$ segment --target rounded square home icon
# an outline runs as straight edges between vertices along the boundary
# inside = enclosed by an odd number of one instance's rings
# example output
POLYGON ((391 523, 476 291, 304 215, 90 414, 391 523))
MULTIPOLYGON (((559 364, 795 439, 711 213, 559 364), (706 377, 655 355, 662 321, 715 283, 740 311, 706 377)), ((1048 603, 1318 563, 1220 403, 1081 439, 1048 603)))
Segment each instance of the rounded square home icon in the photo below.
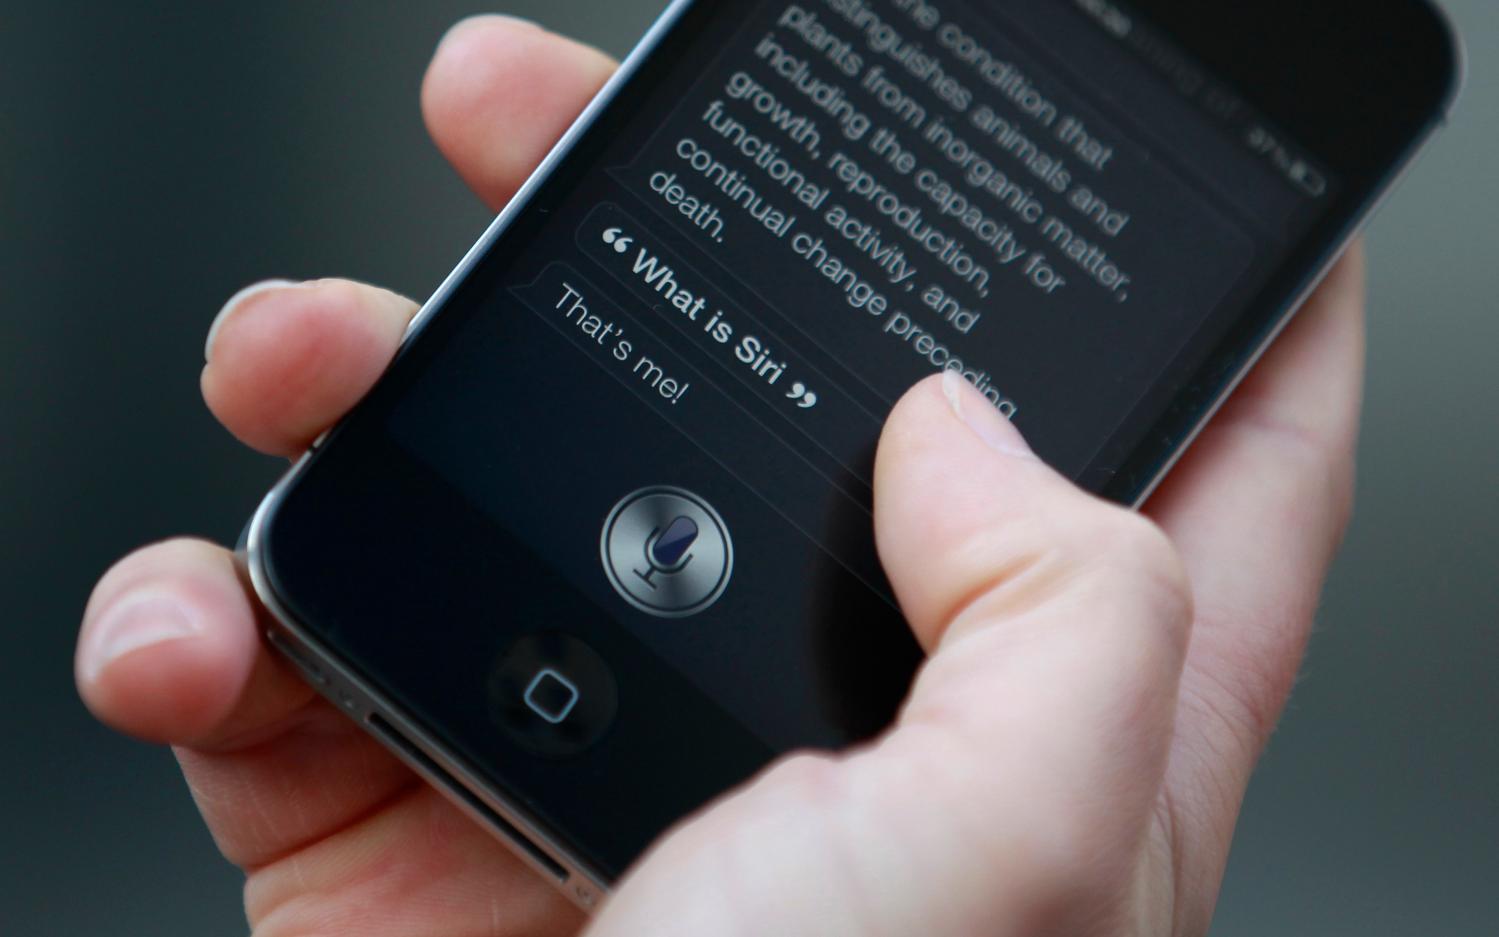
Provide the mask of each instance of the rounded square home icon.
POLYGON ((523 696, 526 706, 542 719, 553 725, 562 723, 574 709, 580 698, 579 690, 574 683, 552 668, 543 668, 531 680, 523 696))

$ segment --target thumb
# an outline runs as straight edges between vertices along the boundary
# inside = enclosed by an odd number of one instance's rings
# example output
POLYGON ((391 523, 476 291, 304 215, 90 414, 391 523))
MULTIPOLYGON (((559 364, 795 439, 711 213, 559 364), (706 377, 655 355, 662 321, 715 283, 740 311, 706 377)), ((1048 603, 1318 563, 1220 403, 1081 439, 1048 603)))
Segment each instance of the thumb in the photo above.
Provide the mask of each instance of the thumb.
POLYGON ((1174 726, 1177 692, 1192 618, 1190 587, 1173 545, 1148 518, 1085 493, 1034 455, 1014 425, 959 375, 950 371, 920 384, 897 405, 882 439, 876 473, 876 530, 882 559, 909 624, 930 656, 902 715, 895 737, 921 729, 948 740, 943 756, 965 773, 932 804, 933 813, 961 811, 1001 859, 1001 872, 1024 885, 1008 906, 1041 915, 1048 933, 1084 933, 1072 913, 1114 921, 1110 934, 1134 931, 1122 919, 1169 903, 1141 904, 1138 876, 1174 726))
POLYGON ((876 474, 876 529, 883 562, 911 626, 930 655, 895 729, 871 748, 840 758, 804 756, 788 761, 670 836, 621 889, 597 924, 598 933, 954 934, 1129 933, 1170 912, 1168 852, 1151 850, 1148 836, 1169 743, 1190 615, 1186 580, 1168 540, 1146 519, 1082 493, 1034 456, 1010 422, 959 376, 950 372, 917 385, 895 408, 882 439, 876 474))

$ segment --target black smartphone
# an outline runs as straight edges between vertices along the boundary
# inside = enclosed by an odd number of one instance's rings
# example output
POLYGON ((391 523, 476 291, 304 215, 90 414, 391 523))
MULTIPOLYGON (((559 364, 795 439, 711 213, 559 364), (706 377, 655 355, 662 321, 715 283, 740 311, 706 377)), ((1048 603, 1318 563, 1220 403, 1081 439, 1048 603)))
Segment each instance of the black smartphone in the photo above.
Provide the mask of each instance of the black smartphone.
POLYGON ((326 694, 586 908, 672 823, 793 748, 847 746, 888 726, 920 659, 876 558, 871 525, 871 461, 885 414, 909 385, 944 369, 959 373, 1020 428, 1038 453, 1085 489, 1138 505, 1315 285, 1451 106, 1460 72, 1455 40, 1438 10, 1422 0, 1263 0, 1247 3, 1153 0, 684 0, 672 4, 622 69, 420 314, 390 371, 363 403, 298 463, 261 506, 245 538, 249 575, 272 616, 268 636, 326 694))

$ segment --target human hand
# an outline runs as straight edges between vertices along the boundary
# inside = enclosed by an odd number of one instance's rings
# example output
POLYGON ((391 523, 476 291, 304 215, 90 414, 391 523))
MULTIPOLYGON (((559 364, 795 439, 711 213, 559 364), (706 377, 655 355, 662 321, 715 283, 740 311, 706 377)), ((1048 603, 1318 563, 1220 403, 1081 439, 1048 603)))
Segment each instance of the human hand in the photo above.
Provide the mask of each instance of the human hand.
MULTIPOLYGON (((880 551, 907 616, 931 656, 895 729, 872 746, 839 756, 799 755, 672 831, 626 880, 593 926, 595 933, 1194 934, 1206 931, 1245 783, 1295 676, 1325 571, 1348 515, 1362 360, 1361 260, 1342 264, 1152 500, 1145 519, 1082 494, 1027 454, 1019 434, 963 385, 930 380, 909 393, 891 416, 879 454, 876 513, 880 551)), ((225 549, 179 540, 134 553, 104 576, 88 606, 76 664, 81 694, 99 717, 129 733, 175 745, 193 793, 224 855, 247 870, 246 907, 257 935, 574 933, 585 922, 560 896, 312 692, 259 642, 255 607, 225 549)), ((212 336, 202 387, 211 408, 236 436, 260 450, 294 456, 361 397, 385 367, 416 305, 386 292, 342 281, 263 286, 232 301, 212 336)), ((602 55, 525 24, 492 16, 465 22, 441 46, 424 88, 424 111, 439 146, 490 205, 501 206, 612 69, 602 55)))

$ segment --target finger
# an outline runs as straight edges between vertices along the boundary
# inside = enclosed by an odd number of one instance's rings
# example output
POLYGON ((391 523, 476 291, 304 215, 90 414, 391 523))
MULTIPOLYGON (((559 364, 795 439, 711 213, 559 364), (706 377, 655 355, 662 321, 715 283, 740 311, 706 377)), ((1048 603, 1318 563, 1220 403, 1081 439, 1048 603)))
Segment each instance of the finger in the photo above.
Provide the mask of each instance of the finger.
POLYGON ((228 551, 204 542, 178 539, 142 549, 116 564, 98 583, 86 607, 75 660, 75 673, 83 700, 99 719, 122 731, 154 742, 219 747, 254 743, 266 726, 277 724, 313 700, 313 692, 262 650, 249 601, 228 551))
MULTIPOLYGON (((306 285, 316 296, 293 296, 293 284, 275 281, 253 287, 236 296, 220 315, 211 334, 202 388, 211 408, 234 434, 256 449, 282 455, 296 455, 365 394, 387 364, 416 306, 387 292, 334 280, 306 285)), ((613 62, 594 50, 506 16, 475 17, 454 27, 439 48, 423 88, 424 112, 437 143, 482 196, 494 206, 503 205, 613 71, 613 62)))
MULTIPOLYGON (((923 863, 947 863, 938 873, 919 879, 911 925, 944 901, 945 880, 963 884, 969 913, 947 932, 975 932, 1001 908, 1041 922, 1023 933, 1081 933, 1158 909, 1135 905, 1134 876, 1149 827, 1174 725, 1177 686, 1190 630, 1192 597, 1178 556, 1159 528, 1140 516, 1086 494, 1029 453, 1013 424, 951 371, 909 393, 892 416, 879 449, 876 485, 876 529, 882 559, 912 628, 932 656, 916 682, 895 734, 870 756, 871 772, 900 776, 929 803, 926 817, 907 816, 907 835, 924 823, 948 824, 949 842, 927 840, 923 863)), ((905 860, 890 855, 882 883, 895 884, 905 860)))
MULTIPOLYGON (((1217 416, 1147 508, 1183 552, 1196 597, 1197 618, 1182 683, 1180 716, 1168 783, 1193 830, 1183 831, 1181 867, 1200 877, 1202 887, 1178 889, 1183 894, 1216 894, 1243 791, 1296 678, 1330 562, 1348 521, 1353 489, 1353 462, 1362 392, 1364 337, 1364 259, 1357 245, 1331 274, 1251 376, 1217 416)), ((1189 909, 1204 926, 1212 905, 1189 909)))
POLYGON ((496 840, 429 787, 415 787, 381 811, 300 852, 255 871, 246 885, 246 910, 256 937, 300 937, 307 934, 354 935, 361 937, 506 937, 543 937, 576 933, 583 924, 582 914, 496 840))
POLYGON ((1194 694, 1235 723, 1235 738, 1244 752, 1235 767, 1246 774, 1279 714, 1296 673, 1328 566, 1345 528, 1350 509, 1363 373, 1363 258, 1356 248, 1332 273, 1262 363, 1219 414, 1148 508, 1171 535, 1187 560, 1197 598, 1199 622, 1188 663, 1194 694))
POLYGON ((465 180, 495 210, 504 205, 614 71, 615 63, 601 52, 517 19, 493 15, 471 17, 452 28, 442 41, 427 74, 422 91, 422 106, 433 140, 465 180))
POLYGON ((1135 879, 1167 753, 1190 613, 1184 576, 1167 540, 1147 520, 1083 494, 1027 452, 1013 426, 961 379, 951 375, 923 383, 898 404, 881 442, 876 475, 876 525, 882 558, 906 616, 931 655, 895 730, 873 748, 840 760, 796 758, 668 839, 614 898, 599 923, 600 934, 737 932, 789 934, 914 933, 1121 933, 1157 907, 1136 896, 1135 879), (669 921, 658 917, 667 900, 674 909, 669 921))
POLYGON ((254 611, 228 551, 198 541, 173 541, 144 549, 118 563, 98 584, 87 608, 76 659, 77 681, 86 704, 104 722, 141 738, 177 746, 185 774, 207 822, 227 858, 247 868, 261 864, 339 828, 416 781, 414 777, 354 725, 317 699, 306 685, 266 651, 259 637, 254 611))
POLYGON ((89 707, 111 725, 175 745, 191 790, 224 855, 251 873, 246 902, 259 934, 302 933, 428 934, 435 921, 453 925, 444 934, 559 933, 576 925, 576 913, 514 856, 424 785, 354 724, 320 700, 262 647, 252 607, 228 552, 202 542, 177 541, 148 548, 124 560, 104 577, 90 601, 77 657, 78 682, 89 707), (360 921, 358 929, 332 927, 342 919, 360 921))
POLYGON ((270 281, 247 288, 229 300, 212 325, 206 350, 207 362, 200 381, 204 397, 215 416, 241 441, 268 454, 296 456, 367 393, 388 365, 418 307, 414 303, 387 290, 343 280, 322 280, 305 283, 270 281))

